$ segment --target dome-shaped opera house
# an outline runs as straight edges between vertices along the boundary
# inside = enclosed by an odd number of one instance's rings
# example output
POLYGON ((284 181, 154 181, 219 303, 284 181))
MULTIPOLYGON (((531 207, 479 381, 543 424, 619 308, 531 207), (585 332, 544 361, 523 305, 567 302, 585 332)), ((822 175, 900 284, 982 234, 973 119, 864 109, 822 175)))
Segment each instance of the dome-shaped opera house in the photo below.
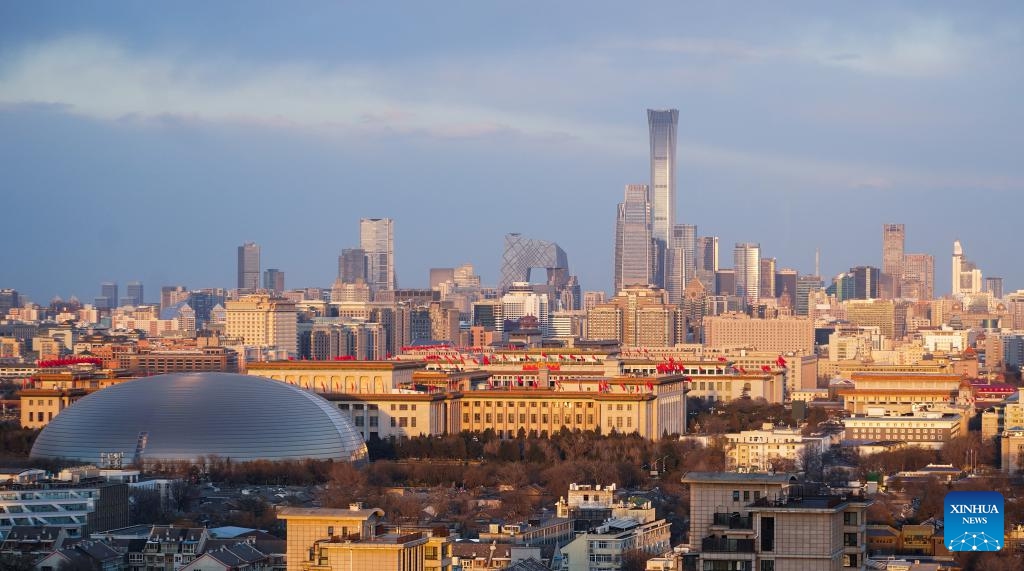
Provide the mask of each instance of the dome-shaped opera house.
POLYGON ((162 375, 124 382, 86 396, 54 418, 38 436, 30 455, 35 458, 66 459, 99 464, 104 453, 121 453, 124 463, 160 461, 196 461, 204 457, 216 457, 233 461, 318 459, 360 462, 367 458, 367 450, 359 433, 346 418, 321 397, 289 384, 259 377, 222 373, 180 373, 162 375))

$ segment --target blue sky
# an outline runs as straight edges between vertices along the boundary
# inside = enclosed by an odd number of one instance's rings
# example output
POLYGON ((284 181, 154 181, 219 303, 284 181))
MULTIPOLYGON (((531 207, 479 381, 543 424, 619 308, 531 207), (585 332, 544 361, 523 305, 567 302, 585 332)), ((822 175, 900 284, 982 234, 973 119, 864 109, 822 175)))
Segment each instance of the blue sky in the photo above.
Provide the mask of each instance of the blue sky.
POLYGON ((1003 275, 1008 289, 1024 288, 1016 227, 1024 182, 1022 112, 1024 21, 1018 4, 874 3, 770 3, 443 3, 171 3, 0 3, 0 223, 8 242, 0 251, 0 287, 14 287, 41 303, 56 295, 93 299, 101 281, 143 280, 151 300, 162 284, 233 287, 236 245, 252 239, 263 247, 263 266, 284 269, 289 287, 330 285, 340 249, 356 245, 359 217, 394 217, 399 285, 425 286, 428 268, 474 263, 487 283, 496 283, 504 233, 519 232, 562 244, 585 289, 610 289, 614 214, 625 184, 648 180, 646 107, 680 109, 677 221, 697 224, 699 234, 721 236, 723 266, 731 266, 732 243, 756 240, 781 265, 812 272, 815 246, 821 249, 823 273, 834 274, 856 264, 880 265, 882 222, 905 222, 908 251, 935 254, 937 292, 948 293, 951 244, 957 237, 987 275, 1003 275))

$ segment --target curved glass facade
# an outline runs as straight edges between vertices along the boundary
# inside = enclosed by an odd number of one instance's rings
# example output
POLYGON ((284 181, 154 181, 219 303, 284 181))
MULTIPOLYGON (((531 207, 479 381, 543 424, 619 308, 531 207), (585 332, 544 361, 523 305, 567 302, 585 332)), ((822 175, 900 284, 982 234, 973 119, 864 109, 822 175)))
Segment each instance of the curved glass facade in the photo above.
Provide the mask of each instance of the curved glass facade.
POLYGON ((61 458, 99 464, 102 453, 122 453, 124 463, 153 461, 196 460, 202 457, 229 458, 233 461, 323 459, 359 462, 367 459, 367 450, 359 434, 347 419, 320 397, 288 384, 259 377, 222 373, 189 373, 162 375, 126 382, 101 390, 82 399, 53 419, 36 440, 30 455, 35 458, 61 458))

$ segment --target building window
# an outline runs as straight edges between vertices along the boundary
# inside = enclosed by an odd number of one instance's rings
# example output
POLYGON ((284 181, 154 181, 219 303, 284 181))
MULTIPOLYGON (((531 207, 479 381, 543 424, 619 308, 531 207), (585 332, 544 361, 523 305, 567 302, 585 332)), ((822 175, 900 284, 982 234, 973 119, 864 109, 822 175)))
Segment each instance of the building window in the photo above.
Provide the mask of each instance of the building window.
POLYGON ((774 517, 763 517, 760 519, 761 523, 761 552, 769 552, 774 551, 774 517))

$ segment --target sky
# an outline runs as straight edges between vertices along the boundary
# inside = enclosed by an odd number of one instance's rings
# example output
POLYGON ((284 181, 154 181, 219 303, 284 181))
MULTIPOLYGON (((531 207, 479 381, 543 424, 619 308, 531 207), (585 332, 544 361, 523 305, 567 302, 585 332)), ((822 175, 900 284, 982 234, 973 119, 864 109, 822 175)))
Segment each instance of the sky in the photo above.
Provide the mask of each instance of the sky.
POLYGON ((699 3, 695 2, 488 2, 288 3, 272 2, 78 3, 0 2, 0 231, 0 287, 13 287, 40 304, 57 295, 92 301, 104 281, 142 281, 152 302, 161 286, 235 287, 236 246, 251 240, 262 246, 262 267, 283 269, 288 287, 330 286, 341 248, 357 246, 359 218, 393 217, 397 274, 400 287, 426 287, 429 268, 474 263, 486 284, 497 284, 504 235, 513 231, 561 244, 584 290, 611 290, 615 211, 626 184, 650 182, 646 108, 679 108, 676 222, 697 224, 699 234, 720 236, 722 267, 731 267, 733 243, 754 241, 781 266, 812 273, 815 248, 820 249, 822 274, 833 275, 856 265, 881 265, 881 227, 886 222, 906 223, 906 251, 936 256, 936 293, 949 293, 951 243, 958 238, 986 276, 1003 276, 1008 291, 1024 287, 1024 269, 1017 230, 1023 186, 1024 7, 1018 3, 866 2, 699 3))

